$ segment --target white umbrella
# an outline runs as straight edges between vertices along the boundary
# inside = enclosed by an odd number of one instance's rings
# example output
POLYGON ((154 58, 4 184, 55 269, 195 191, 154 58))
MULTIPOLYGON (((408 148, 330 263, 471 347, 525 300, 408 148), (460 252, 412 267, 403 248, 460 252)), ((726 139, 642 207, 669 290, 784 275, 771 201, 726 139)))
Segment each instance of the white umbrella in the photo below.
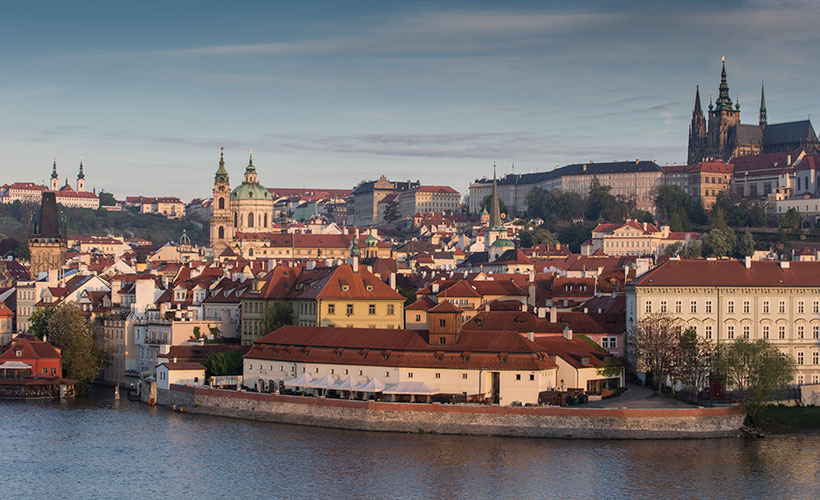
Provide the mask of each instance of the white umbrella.
POLYGON ((354 390, 361 392, 376 393, 381 392, 385 389, 386 385, 379 380, 375 378, 371 378, 367 383, 355 386, 354 390))
POLYGON ((359 390, 355 387, 357 386, 356 382, 352 379, 353 378, 349 376, 342 380, 338 381, 333 385, 332 389, 336 390, 349 391, 354 391, 359 390))
POLYGON ((310 388, 319 389, 332 389, 334 384, 335 384, 336 380, 330 377, 330 375, 326 375, 320 379, 309 382, 306 387, 310 388))
POLYGON ((313 380, 306 374, 304 373, 297 378, 286 382, 283 384, 288 387, 306 387, 313 380))

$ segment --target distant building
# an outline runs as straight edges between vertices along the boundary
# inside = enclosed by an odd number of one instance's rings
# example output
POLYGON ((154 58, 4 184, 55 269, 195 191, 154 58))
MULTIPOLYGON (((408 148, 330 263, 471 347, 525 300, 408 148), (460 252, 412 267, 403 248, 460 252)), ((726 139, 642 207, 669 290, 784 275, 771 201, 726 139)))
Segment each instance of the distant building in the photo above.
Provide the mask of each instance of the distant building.
POLYGON ((379 212, 379 201, 392 194, 396 194, 420 187, 419 181, 411 182, 389 181, 385 176, 381 176, 377 181, 363 181, 354 188, 352 195, 352 213, 347 213, 347 223, 356 226, 368 226, 384 222, 381 218, 384 214, 379 212))
POLYGON ((402 217, 413 217, 417 214, 436 212, 454 212, 459 209, 461 195, 454 188, 447 186, 420 186, 401 192, 398 196, 398 203, 402 217))
POLYGON ((51 270, 58 270, 64 265, 67 246, 64 228, 60 232, 58 211, 55 193, 51 191, 42 192, 42 197, 40 215, 29 242, 29 247, 31 255, 30 262, 30 272, 33 280, 37 280, 40 272, 47 272, 51 270))
POLYGON ((714 105, 710 101, 708 109, 708 127, 704 117, 700 101, 699 88, 696 88, 695 103, 689 133, 688 160, 689 165, 712 159, 728 161, 735 157, 781 152, 790 152, 803 149, 810 154, 820 152, 820 144, 810 120, 805 120, 775 124, 768 124, 764 90, 761 86, 761 97, 759 113, 759 121, 758 125, 740 124, 740 103, 733 104, 729 94, 726 71, 724 61, 718 95, 714 105))
POLYGON ((82 161, 80 161, 76 190, 69 185, 67 180, 63 187, 59 187, 59 178, 55 159, 53 166, 49 187, 33 183, 14 183, 0 188, 0 203, 9 204, 18 201, 22 203, 36 203, 40 201, 42 192, 51 191, 55 193, 57 203, 70 208, 86 208, 95 209, 99 208, 99 198, 95 193, 86 191, 84 170, 82 161))
POLYGON ((691 232, 671 232, 669 226, 663 226, 659 228, 653 224, 644 222, 640 223, 633 219, 622 223, 600 223, 591 231, 591 239, 582 245, 581 254, 586 256, 593 255, 599 252, 609 256, 653 256, 662 254, 668 245, 676 243, 686 245, 691 241, 700 239, 699 233, 691 232))
POLYGON ((134 197, 126 197, 126 204, 136 208, 140 213, 161 215, 170 218, 183 218, 186 214, 186 206, 178 197, 148 197, 136 196, 134 197))

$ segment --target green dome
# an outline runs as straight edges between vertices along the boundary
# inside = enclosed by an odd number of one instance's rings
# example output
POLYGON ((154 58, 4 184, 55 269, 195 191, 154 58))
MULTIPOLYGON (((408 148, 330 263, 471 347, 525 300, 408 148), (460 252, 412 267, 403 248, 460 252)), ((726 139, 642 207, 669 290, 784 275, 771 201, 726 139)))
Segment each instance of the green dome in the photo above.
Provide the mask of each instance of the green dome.
POLYGON ((378 245, 378 239, 374 236, 371 233, 365 241, 365 245, 369 247, 378 245))
POLYGON ((272 200, 271 196, 267 189, 257 183, 243 183, 232 191, 230 197, 231 199, 240 200, 255 200, 259 199, 264 200, 272 200))
POLYGON ((495 240, 491 246, 494 247, 514 247, 515 243, 508 239, 500 238, 496 240, 495 240))

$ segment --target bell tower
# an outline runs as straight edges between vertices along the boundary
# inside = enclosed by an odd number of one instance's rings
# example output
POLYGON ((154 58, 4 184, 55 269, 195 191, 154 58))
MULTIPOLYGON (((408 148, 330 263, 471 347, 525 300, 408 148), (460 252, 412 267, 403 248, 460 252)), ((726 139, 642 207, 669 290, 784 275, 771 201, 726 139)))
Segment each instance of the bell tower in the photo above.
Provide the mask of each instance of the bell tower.
POLYGON ((53 169, 51 174, 50 185, 50 190, 55 192, 59 190, 59 179, 57 171, 56 162, 56 156, 53 162, 53 169))
POLYGON ((739 103, 734 106, 730 97, 724 56, 722 63, 721 80, 718 97, 715 102, 714 108, 710 105, 708 129, 709 156, 726 161, 730 159, 733 154, 733 146, 729 141, 730 132, 740 123, 740 107, 739 103))
POLYGON ((212 215, 210 219, 210 240, 211 246, 217 255, 223 251, 229 245, 233 238, 233 225, 231 224, 230 193, 230 187, 229 174, 225 168, 224 155, 224 148, 220 148, 220 158, 218 168, 215 175, 213 191, 212 215))
POLYGON ((79 172, 77 178, 77 192, 85 192, 85 177, 84 173, 83 168, 82 158, 81 157, 79 167, 79 172))

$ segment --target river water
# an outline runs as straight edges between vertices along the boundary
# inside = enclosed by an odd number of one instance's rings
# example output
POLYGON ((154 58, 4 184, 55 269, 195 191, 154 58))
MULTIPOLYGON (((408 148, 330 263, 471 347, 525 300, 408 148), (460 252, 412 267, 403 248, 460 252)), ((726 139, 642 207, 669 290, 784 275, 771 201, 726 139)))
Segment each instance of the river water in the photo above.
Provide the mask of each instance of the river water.
POLYGON ((132 402, 101 397, 89 397, 70 402, 0 402, 0 464, 3 474, 0 498, 164 498, 336 498, 377 499, 389 498, 444 499, 456 498, 679 499, 820 498, 820 435, 771 436, 761 440, 736 439, 657 441, 610 441, 472 437, 358 432, 263 423, 177 413, 132 402))

